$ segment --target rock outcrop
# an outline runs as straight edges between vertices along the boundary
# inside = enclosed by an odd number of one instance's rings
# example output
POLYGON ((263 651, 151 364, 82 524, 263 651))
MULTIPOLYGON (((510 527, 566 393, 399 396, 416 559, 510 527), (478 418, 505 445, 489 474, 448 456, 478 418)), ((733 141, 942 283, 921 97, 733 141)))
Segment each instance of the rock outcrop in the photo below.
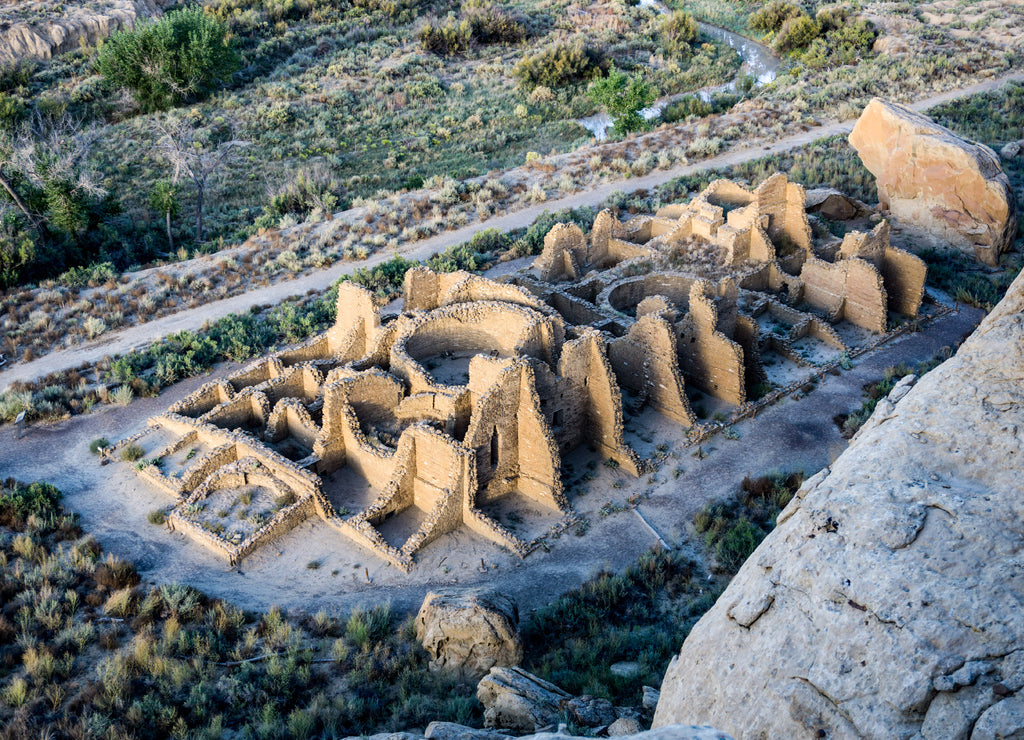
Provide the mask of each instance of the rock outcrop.
POLYGON ((1016 204, 1010 183, 1000 166, 998 156, 986 146, 964 140, 928 118, 899 105, 873 98, 862 114, 848 138, 867 168, 876 177, 881 206, 904 224, 917 227, 943 240, 956 244, 989 265, 997 264, 999 255, 1011 246, 1016 232, 1016 204))
POLYGON ((448 670, 479 678, 496 666, 505 667, 518 665, 522 659, 522 646, 518 631, 518 609, 514 601, 508 597, 488 589, 438 589, 427 594, 415 621, 416 636, 431 657, 430 668, 434 670, 448 670))
POLYGON ((123 28, 132 28, 139 18, 158 15, 163 7, 170 4, 170 0, 111 0, 86 7, 69 7, 63 15, 49 22, 15 23, 0 32, 0 62, 8 63, 26 59, 48 59, 58 54, 96 43, 110 35, 113 31, 123 28))
POLYGON ((755 551, 714 606, 695 627, 667 671, 654 721, 655 728, 679 721, 713 724, 740 737, 943 738, 1022 737, 1024 728, 1024 499, 1020 475, 1024 465, 1024 279, 1023 275, 955 356, 910 387, 909 381, 896 388, 831 467, 811 477, 779 517, 778 526, 755 551))

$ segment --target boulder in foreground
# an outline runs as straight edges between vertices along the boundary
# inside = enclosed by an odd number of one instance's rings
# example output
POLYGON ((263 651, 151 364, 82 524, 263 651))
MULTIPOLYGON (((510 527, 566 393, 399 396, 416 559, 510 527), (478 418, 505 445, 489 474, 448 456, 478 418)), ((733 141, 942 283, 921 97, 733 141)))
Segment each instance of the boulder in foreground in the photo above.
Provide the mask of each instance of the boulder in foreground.
POLYGON ((911 386, 901 383, 877 410, 832 467, 810 478, 779 517, 778 526, 755 551, 714 606, 694 628, 666 673, 654 721, 655 727, 681 721, 712 724, 739 737, 983 738, 1024 736, 1024 573, 1024 498, 1020 479, 1024 464, 1024 274, 954 356, 911 386))
POLYGON ((522 646, 518 631, 518 609, 514 601, 507 596, 485 589, 438 589, 427 594, 415 621, 416 635, 432 659, 430 663, 431 670, 449 670, 475 677, 482 677, 494 666, 516 666, 522 661, 522 646))

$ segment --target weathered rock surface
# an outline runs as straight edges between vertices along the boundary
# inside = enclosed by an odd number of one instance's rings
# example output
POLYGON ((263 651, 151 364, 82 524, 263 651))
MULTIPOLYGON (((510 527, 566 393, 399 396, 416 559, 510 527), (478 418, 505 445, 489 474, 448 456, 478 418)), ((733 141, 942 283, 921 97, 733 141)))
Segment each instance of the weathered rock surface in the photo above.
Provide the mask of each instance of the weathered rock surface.
POLYGON ((828 738, 944 738, 1021 737, 1024 731, 1024 542, 1024 274, 956 355, 913 385, 901 384, 879 408, 832 467, 810 478, 779 518, 779 524, 744 565, 715 605, 696 625, 667 671, 654 721, 655 728, 679 721, 713 724, 741 737, 812 737, 821 729, 828 738))
POLYGON ((1005 160, 1010 160, 1019 156, 1024 148, 1024 140, 1009 142, 1002 147, 1000 151, 1000 156, 1005 160))
POLYGON ((525 732, 536 732, 558 721, 562 704, 573 697, 558 687, 519 668, 492 668, 487 676, 480 681, 477 688, 477 697, 484 706, 484 723, 486 727, 525 732))
POLYGON ((616 720, 607 727, 606 734, 611 737, 634 735, 640 733, 642 729, 640 722, 634 718, 623 717, 616 720))
POLYGON ((872 211, 867 205, 855 198, 846 195, 837 190, 830 188, 819 188, 805 191, 805 208, 810 213, 817 213, 833 221, 844 221, 865 216, 872 211))
POLYGON ((416 635, 431 658, 430 667, 434 670, 450 670, 477 677, 485 676, 492 667, 518 666, 522 659, 522 646, 518 631, 518 608, 513 600, 492 590, 482 589, 438 589, 427 594, 415 621, 416 635))
POLYGON ((425 733, 426 740, 511 740, 511 736, 489 730, 485 730, 466 727, 455 723, 434 721, 427 726, 425 733))
POLYGON ((162 8, 170 4, 170 0, 110 0, 88 6, 78 7, 69 6, 63 15, 49 22, 15 23, 0 32, 0 62, 11 62, 23 59, 48 59, 55 55, 79 48, 84 45, 92 45, 105 38, 117 29, 133 27, 138 18, 158 15, 162 8))
POLYGON ((873 98, 862 114, 848 138, 866 167, 876 178, 881 205, 904 225, 912 225, 941 239, 956 244, 990 266, 997 264, 999 255, 1011 246, 1016 232, 1015 198, 1008 179, 1001 169, 997 155, 989 147, 964 140, 928 118, 899 105, 873 98))
MULTIPOLYGON (((679 725, 677 724, 629 735, 635 740, 732 740, 731 736, 710 727, 704 726, 679 725)), ((512 737, 506 735, 444 722, 433 722, 428 727, 425 734, 426 740, 504 740, 512 737)), ((516 740, 564 740, 577 737, 565 733, 565 725, 560 725, 557 732, 543 732, 530 735, 521 736, 516 740)), ((423 737, 413 733, 385 733, 371 736, 366 740, 423 740, 423 737)), ((345 740, 361 740, 360 738, 352 737, 345 740)))
POLYGON ((588 727, 598 727, 610 725, 618 718, 614 707, 611 702, 606 699, 594 697, 589 695, 584 695, 568 700, 563 706, 567 715, 576 724, 588 727))

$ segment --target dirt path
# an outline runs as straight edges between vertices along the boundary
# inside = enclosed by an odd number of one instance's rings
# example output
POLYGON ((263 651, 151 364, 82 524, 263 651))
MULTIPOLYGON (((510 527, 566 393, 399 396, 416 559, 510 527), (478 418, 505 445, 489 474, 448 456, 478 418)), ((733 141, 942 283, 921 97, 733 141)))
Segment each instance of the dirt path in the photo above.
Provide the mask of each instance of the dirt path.
MULTIPOLYGON (((361 261, 339 262, 327 268, 290 280, 251 290, 243 294, 182 311, 172 315, 105 335, 101 339, 54 352, 27 363, 10 363, 0 374, 0 392, 16 381, 29 382, 58 371, 65 370, 144 347, 168 335, 185 330, 197 330, 205 323, 233 313, 244 312, 257 305, 272 305, 307 292, 325 290, 339 277, 361 267, 371 267, 391 258, 392 253, 381 251, 361 261)), ((691 164, 653 172, 645 176, 610 182, 592 189, 492 218, 409 245, 398 253, 409 259, 421 260, 447 248, 465 242, 478 232, 488 229, 505 231, 528 226, 545 211, 554 211, 597 204, 616 191, 632 192, 641 189, 652 189, 673 179, 707 170, 730 166, 771 154, 785 152, 808 144, 818 139, 851 131, 854 121, 827 123, 783 138, 765 146, 733 149, 721 155, 691 164)), ((1014 72, 980 83, 928 97, 909 106, 915 110, 922 111, 957 98, 991 91, 1010 81, 1024 80, 1024 72, 1014 72)))
MULTIPOLYGON (((115 441, 141 429, 147 419, 211 378, 199 376, 170 387, 157 398, 139 398, 127 407, 111 406, 55 424, 32 427, 20 440, 11 426, 0 428, 0 478, 48 481, 65 491, 67 507, 81 515, 83 525, 108 551, 135 562, 147 584, 187 583, 245 608, 265 609, 274 604, 314 612, 321 608, 340 611, 390 600, 397 610, 417 609, 427 589, 441 585, 490 585, 516 598, 524 614, 579 584, 601 568, 622 569, 662 538, 675 547, 692 548, 691 522, 694 514, 707 502, 734 492, 744 476, 776 470, 803 470, 809 475, 832 461, 846 446, 832 418, 860 407, 863 385, 879 378, 887 366, 926 358, 970 333, 984 314, 966 307, 933 322, 920 333, 905 335, 856 360, 854 367, 835 376, 828 375, 806 397, 784 399, 736 426, 737 440, 716 436, 702 445, 703 459, 694 458, 678 425, 649 410, 626 425, 630 443, 649 451, 664 442, 671 454, 656 475, 635 478, 597 463, 594 480, 584 483, 578 478, 596 458, 584 445, 567 457, 564 467, 573 469, 567 491, 576 510, 589 519, 590 527, 582 537, 571 531, 522 560, 462 528, 424 547, 411 574, 403 574, 313 517, 243 560, 238 568, 228 568, 225 561, 193 540, 147 522, 147 513, 173 503, 170 496, 139 481, 128 463, 101 466, 87 448, 90 440, 103 436, 115 441), (629 495, 647 493, 640 509, 642 520, 629 510, 602 517, 599 510, 607 503, 621 504, 629 495)), ((213 373, 220 378, 238 366, 225 364, 213 373)))

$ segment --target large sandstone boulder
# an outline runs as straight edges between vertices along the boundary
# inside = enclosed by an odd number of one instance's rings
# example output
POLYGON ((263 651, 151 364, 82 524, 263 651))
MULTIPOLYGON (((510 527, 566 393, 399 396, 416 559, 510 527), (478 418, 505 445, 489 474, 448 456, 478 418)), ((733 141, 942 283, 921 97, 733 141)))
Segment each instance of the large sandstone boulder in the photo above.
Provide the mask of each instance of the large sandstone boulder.
POLYGON ((999 255, 1011 246, 1016 234, 1015 198, 1008 179, 1001 169, 997 155, 989 147, 964 140, 926 117, 899 105, 873 98, 862 114, 848 138, 867 168, 876 177, 880 203, 902 224, 914 226, 973 253, 980 260, 991 265, 997 264, 999 255))
POLYGON ((1024 274, 954 357, 910 386, 903 383, 875 413, 832 467, 810 478, 779 517, 778 526, 755 551, 714 606, 696 625, 667 671, 654 721, 655 727, 681 721, 712 724, 741 737, 920 738, 1024 737, 1024 482, 1024 274))
POLYGON ((428 593, 420 609, 415 622, 416 635, 432 658, 430 665, 431 669, 456 671, 468 676, 483 677, 494 666, 516 666, 522 661, 522 646, 518 631, 518 609, 514 601, 507 596, 485 589, 439 589, 428 593))

